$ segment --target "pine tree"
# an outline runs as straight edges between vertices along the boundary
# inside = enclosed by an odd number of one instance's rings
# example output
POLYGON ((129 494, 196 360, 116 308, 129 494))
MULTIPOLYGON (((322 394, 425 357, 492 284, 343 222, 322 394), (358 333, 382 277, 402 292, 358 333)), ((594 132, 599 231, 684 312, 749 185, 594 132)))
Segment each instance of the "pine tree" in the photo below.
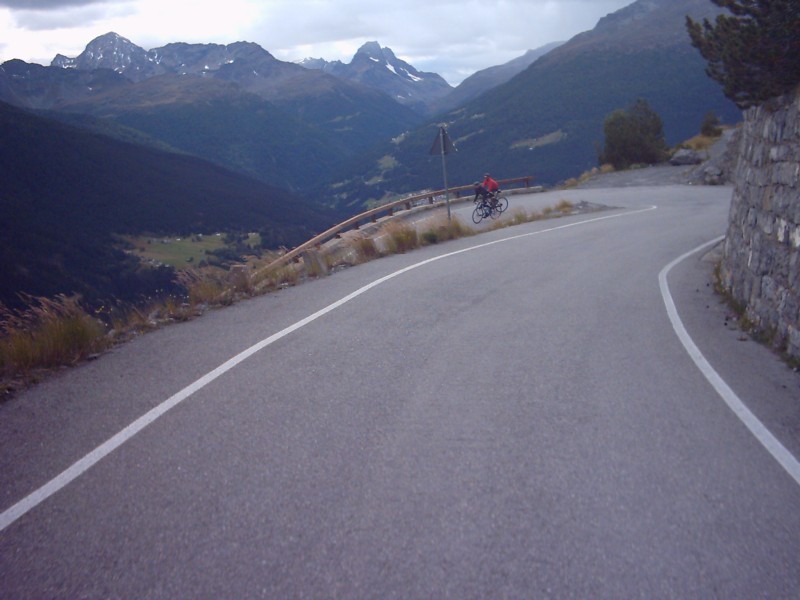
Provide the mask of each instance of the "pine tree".
POLYGON ((605 142, 603 151, 599 157, 601 163, 608 163, 618 170, 626 169, 635 164, 657 164, 666 158, 667 145, 664 138, 663 123, 659 116, 644 99, 639 99, 627 110, 618 110, 610 114, 604 121, 605 142))
POLYGON ((718 15, 713 25, 706 18, 702 24, 694 21, 688 15, 686 22, 692 45, 699 50, 708 63, 707 74, 722 85, 726 96, 743 109, 760 104, 769 99, 792 91, 800 82, 800 0, 710 0, 717 6, 728 9, 731 14, 718 15))

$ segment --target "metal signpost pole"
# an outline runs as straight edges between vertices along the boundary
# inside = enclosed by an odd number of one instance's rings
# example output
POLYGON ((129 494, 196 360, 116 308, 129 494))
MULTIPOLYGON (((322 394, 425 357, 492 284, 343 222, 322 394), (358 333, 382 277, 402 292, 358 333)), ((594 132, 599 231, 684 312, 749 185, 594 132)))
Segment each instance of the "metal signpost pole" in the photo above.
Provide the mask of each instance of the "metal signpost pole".
POLYGON ((447 176, 446 159, 446 149, 445 138, 446 134, 444 126, 440 127, 441 147, 441 152, 444 182, 447 210, 448 222, 451 222, 451 212, 449 194, 449 189, 447 176))
POLYGON ((446 156, 450 150, 456 150, 449 137, 443 124, 440 128, 430 152, 430 155, 441 154, 447 210, 448 218, 449 223, 451 219, 451 214, 449 194, 449 188, 447 179, 446 156))

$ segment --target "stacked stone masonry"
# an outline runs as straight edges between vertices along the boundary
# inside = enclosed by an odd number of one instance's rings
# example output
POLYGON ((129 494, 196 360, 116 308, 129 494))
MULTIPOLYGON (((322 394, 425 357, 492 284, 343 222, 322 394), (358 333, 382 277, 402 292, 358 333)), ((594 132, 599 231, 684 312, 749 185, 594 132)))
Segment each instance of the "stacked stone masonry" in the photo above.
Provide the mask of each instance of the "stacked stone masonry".
POLYGON ((795 358, 800 358, 800 87, 796 92, 747 111, 739 140, 738 160, 733 178, 734 190, 721 270, 722 283, 735 300, 746 308, 746 316, 773 345, 795 358))

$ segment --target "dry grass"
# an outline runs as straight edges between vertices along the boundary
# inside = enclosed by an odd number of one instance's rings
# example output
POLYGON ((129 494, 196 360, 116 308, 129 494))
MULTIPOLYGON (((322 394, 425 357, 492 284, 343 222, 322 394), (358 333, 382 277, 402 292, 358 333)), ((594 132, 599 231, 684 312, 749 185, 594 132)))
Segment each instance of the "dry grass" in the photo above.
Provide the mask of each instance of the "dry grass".
POLYGON ((573 203, 567 200, 562 199, 557 203, 555 207, 555 211, 562 213, 571 213, 574 207, 573 203))
POLYGON ((600 166, 599 171, 602 174, 606 174, 614 172, 615 170, 614 166, 610 164, 607 163, 600 166))
POLYGON ((432 221, 425 230, 421 233, 421 243, 424 245, 429 245, 456 239, 475 234, 473 230, 465 226, 458 218, 454 217, 448 220, 447 217, 442 216, 432 221))
POLYGON ((389 254, 404 253, 420 247, 421 243, 417 231, 414 227, 402 222, 389 222, 384 228, 387 238, 386 245, 389 254))
POLYGON ((264 268, 257 270, 251 278, 251 282, 254 289, 254 293, 259 294, 264 293, 285 287, 297 285, 300 279, 300 269, 291 262, 287 264, 271 268, 264 268))
POLYGON ((531 220, 531 213, 526 212, 524 209, 518 207, 511 210, 508 217, 509 221, 512 225, 518 225, 526 223, 531 220))
POLYGON ((565 181, 562 186, 563 189, 571 189, 577 186, 580 182, 578 178, 570 178, 565 181))
POLYGON ((4 379, 20 377, 27 379, 34 371, 72 364, 101 351, 107 346, 106 329, 102 322, 88 314, 81 306, 77 297, 60 295, 53 299, 26 297, 27 308, 20 310, 12 310, 0 305, 0 366, 4 379))
POLYGON ((222 297, 228 288, 223 279, 223 276, 212 270, 184 270, 177 273, 176 281, 185 288, 187 292, 190 306, 207 305, 211 306, 222 303, 222 297))
POLYGON ((706 151, 719 139, 719 136, 713 137, 700 134, 682 143, 679 147, 686 148, 699 152, 706 151))
POLYGON ((352 244, 356 254, 356 263, 362 263, 367 262, 379 258, 381 254, 374 241, 371 237, 360 237, 352 244))
POLYGON ((26 309, 12 310, 0 304, 0 395, 7 395, 12 389, 22 388, 39 379, 48 371, 58 367, 74 365, 138 334, 155 329, 169 322, 188 320, 200 315, 209 308, 229 305, 240 299, 296 284, 299 278, 298 269, 292 264, 270 271, 262 271, 259 278, 245 266, 230 272, 212 268, 178 271, 177 280, 186 290, 186 297, 168 297, 139 305, 102 306, 89 315, 77 298, 60 295, 55 298, 25 297, 26 309))

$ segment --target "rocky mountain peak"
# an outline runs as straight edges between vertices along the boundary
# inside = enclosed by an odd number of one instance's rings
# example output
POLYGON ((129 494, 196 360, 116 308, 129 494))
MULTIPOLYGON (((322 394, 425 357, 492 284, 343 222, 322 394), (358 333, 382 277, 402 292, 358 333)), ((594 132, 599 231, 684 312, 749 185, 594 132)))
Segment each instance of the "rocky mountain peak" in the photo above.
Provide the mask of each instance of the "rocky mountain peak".
POLYGON ((194 75, 203 76, 215 73, 228 66, 238 63, 246 63, 252 70, 263 61, 272 62, 276 60, 270 53, 257 44, 248 42, 238 42, 227 45, 215 44, 191 44, 179 42, 168 44, 150 51, 151 58, 168 71, 184 75, 194 75))
POLYGON ((416 81, 420 79, 423 74, 418 71, 411 65, 397 58, 393 51, 389 47, 384 48, 377 42, 367 42, 357 51, 351 64, 355 68, 359 66, 373 67, 378 66, 386 69, 395 76, 416 81))
POLYGON ((154 75, 160 74, 164 71, 159 68, 149 52, 115 32, 109 32, 92 40, 81 54, 74 58, 67 57, 59 54, 51 61, 51 66, 86 71, 90 71, 98 69, 110 69, 134 81, 139 81, 154 75))
POLYGON ((188 74, 204 76, 218 71, 238 61, 247 63, 253 66, 277 61, 272 55, 256 43, 246 42, 236 42, 228 45, 214 44, 191 44, 180 42, 173 43, 147 51, 114 32, 110 32, 96 38, 90 42, 79 56, 72 58, 59 54, 53 60, 50 66, 88 71, 99 69, 111 69, 135 82, 140 82, 153 76, 171 73, 184 75, 188 74))
POLYGON ((92 40, 78 57, 71 58, 58 54, 50 65, 65 68, 76 68, 80 70, 89 70, 103 68, 114 70, 121 73, 127 70, 133 65, 142 61, 147 61, 147 52, 127 39, 114 32, 110 32, 92 40))
POLYGON ((373 88, 391 97, 396 101, 417 111, 424 113, 430 110, 434 102, 451 91, 452 87, 438 74, 421 72, 410 64, 398 58, 390 48, 384 48, 376 41, 371 41, 364 44, 358 49, 351 62, 347 64, 337 61, 328 62, 323 59, 308 58, 298 64, 309 69, 318 69, 342 79, 356 82, 373 88))
POLYGON ((384 50, 377 41, 372 41, 364 44, 358 49, 354 58, 363 57, 378 59, 384 59, 383 52, 384 50))
POLYGON ((330 64, 325 59, 321 58, 308 57, 297 62, 299 65, 309 69, 323 70, 324 71, 327 64, 330 64))

